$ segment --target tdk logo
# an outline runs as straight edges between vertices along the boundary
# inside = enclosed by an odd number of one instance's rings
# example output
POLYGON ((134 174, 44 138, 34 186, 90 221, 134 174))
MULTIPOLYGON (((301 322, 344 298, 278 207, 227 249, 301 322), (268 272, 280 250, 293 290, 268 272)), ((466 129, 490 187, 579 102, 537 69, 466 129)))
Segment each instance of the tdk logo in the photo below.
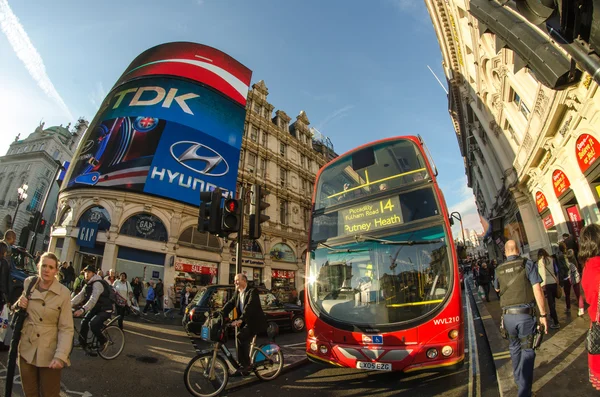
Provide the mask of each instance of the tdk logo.
POLYGON ((205 145, 196 142, 188 141, 181 141, 171 145, 170 150, 171 155, 178 163, 187 168, 198 173, 208 176, 217 177, 225 175, 229 170, 228 162, 217 152, 213 149, 205 145))
POLYGON ((151 106, 156 105, 162 102, 162 107, 166 108, 170 108, 174 101, 186 114, 194 115, 186 102, 187 101, 199 97, 199 95, 192 93, 186 93, 178 95, 178 88, 170 88, 168 92, 163 88, 156 86, 146 87, 132 88, 118 92, 115 96, 116 100, 113 109, 118 108, 129 94, 135 93, 134 94, 127 106, 151 106))

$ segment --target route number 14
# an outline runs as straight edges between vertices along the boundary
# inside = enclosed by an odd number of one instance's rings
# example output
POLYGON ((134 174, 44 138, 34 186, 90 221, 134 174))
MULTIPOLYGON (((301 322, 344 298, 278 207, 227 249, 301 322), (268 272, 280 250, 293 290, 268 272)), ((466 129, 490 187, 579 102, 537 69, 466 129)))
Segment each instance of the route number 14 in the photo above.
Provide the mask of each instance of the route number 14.
POLYGON ((392 205, 392 200, 390 199, 388 199, 384 206, 384 201, 380 201, 380 207, 382 215, 386 210, 387 210, 391 212, 393 211, 394 205, 393 203, 392 205))

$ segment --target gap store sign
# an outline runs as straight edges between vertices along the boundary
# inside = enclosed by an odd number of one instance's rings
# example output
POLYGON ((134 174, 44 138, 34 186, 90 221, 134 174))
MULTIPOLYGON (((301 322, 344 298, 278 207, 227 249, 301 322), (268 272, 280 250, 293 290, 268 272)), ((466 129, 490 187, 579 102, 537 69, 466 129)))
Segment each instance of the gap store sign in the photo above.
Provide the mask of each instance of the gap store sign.
POLYGON ((66 176, 67 188, 96 187, 142 192, 191 204, 199 205, 199 191, 211 191, 218 187, 224 190, 224 195, 235 194, 239 160, 244 125, 246 100, 252 72, 229 56, 213 48, 193 43, 168 43, 148 50, 136 58, 117 82, 105 100, 79 146, 66 176))

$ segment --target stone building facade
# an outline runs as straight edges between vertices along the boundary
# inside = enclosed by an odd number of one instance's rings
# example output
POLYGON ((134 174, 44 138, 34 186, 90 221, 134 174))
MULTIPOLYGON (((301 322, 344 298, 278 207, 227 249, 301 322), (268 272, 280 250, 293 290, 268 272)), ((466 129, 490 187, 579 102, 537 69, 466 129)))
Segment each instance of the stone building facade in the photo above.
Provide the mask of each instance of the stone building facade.
POLYGON ((571 56, 544 31, 528 22, 508 4, 504 6, 484 0, 457 0, 453 1, 425 0, 440 46, 449 89, 449 109, 464 162, 469 186, 473 188, 478 211, 490 223, 485 238, 491 257, 501 257, 504 243, 509 238, 516 240, 522 251, 535 258, 539 249, 554 250, 563 233, 578 236, 583 225, 600 221, 599 205, 600 163, 596 160, 600 152, 600 96, 597 83, 577 63, 577 69, 571 70, 571 56), (506 26, 511 26, 523 34, 512 35, 506 26), (536 48, 534 54, 525 52, 522 48, 536 48))
MULTIPOLYGON (((233 240, 220 238, 197 231, 198 207, 158 197, 137 193, 95 188, 79 188, 60 192, 56 221, 52 230, 51 249, 57 252, 62 260, 73 260, 77 270, 91 263, 106 270, 125 271, 130 279, 137 277, 146 280, 162 278, 167 286, 173 285, 179 291, 185 282, 197 285, 232 283, 235 272, 235 235, 230 236, 233 240), (93 247, 82 246, 77 243, 82 221, 98 223, 98 234, 93 247)), ((262 237, 257 241, 244 241, 242 253, 242 270, 254 284, 262 284, 277 291, 283 299, 293 300, 297 290, 303 288, 304 264, 308 239, 307 235, 313 185, 317 171, 329 159, 335 156, 332 145, 316 140, 307 115, 302 111, 294 120, 268 102, 268 90, 264 82, 260 81, 252 86, 247 99, 245 124, 237 182, 238 188, 259 184, 266 189, 269 206, 265 212, 271 219, 262 228, 262 237)), ((245 236, 247 232, 249 205, 245 209, 245 236)))
POLYGON ((43 122, 25 140, 17 136, 10 146, 6 154, 0 158, 0 232, 2 233, 11 228, 17 233, 17 242, 29 249, 33 234, 26 229, 30 219, 35 212, 41 209, 43 200, 49 186, 51 190, 42 216, 47 222, 47 226, 43 233, 38 235, 36 245, 32 251, 44 250, 48 246, 51 220, 55 218, 58 193, 58 186, 53 179, 59 167, 64 162, 70 160, 79 141, 87 126, 87 122, 81 118, 75 128, 59 126, 45 128, 43 122), (24 184, 28 184, 27 199, 20 204, 17 213, 17 189, 24 184))

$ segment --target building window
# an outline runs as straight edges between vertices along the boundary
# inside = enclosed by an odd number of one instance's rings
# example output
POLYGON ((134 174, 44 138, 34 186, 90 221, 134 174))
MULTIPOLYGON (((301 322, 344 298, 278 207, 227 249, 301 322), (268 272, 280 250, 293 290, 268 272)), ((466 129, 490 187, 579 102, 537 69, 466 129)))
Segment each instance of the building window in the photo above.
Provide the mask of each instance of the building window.
POLYGON ((280 168, 280 183, 282 187, 284 187, 286 186, 287 174, 287 170, 283 169, 285 168, 280 168))
POLYGON ((251 129, 250 138, 253 142, 257 142, 258 140, 258 129, 254 126, 252 126, 251 129))
POLYGON ((511 124, 507 121, 506 120, 505 128, 509 133, 512 140, 518 145, 520 145, 520 144, 515 131, 511 124))
POLYGON ((280 222, 281 224, 286 225, 288 224, 288 202, 284 200, 282 200, 281 199, 279 208, 280 222))
POLYGON ((31 163, 28 163, 26 169, 28 172, 31 168, 31 163))
POLYGON ((55 150, 52 156, 55 160, 57 160, 59 156, 60 152, 59 154, 59 150, 55 150))
POLYGON ((266 159, 261 157, 259 160, 258 168, 258 172, 260 176, 265 177, 266 169, 266 159))
POLYGON ((77 223, 77 227, 81 227, 85 223, 93 223, 98 225, 98 231, 109 231, 111 224, 110 215, 104 207, 100 206, 93 206, 84 212, 79 219, 77 223))
POLYGON ((253 105, 253 111, 256 113, 260 115, 261 113, 261 106, 259 105, 255 102, 253 105))
POLYGON ((40 146, 39 150, 41 151, 44 150, 45 144, 46 143, 42 143, 40 146))
POLYGON ((44 192, 45 192, 46 186, 45 184, 40 184, 36 189, 36 190, 28 206, 27 207, 27 211, 32 212, 38 210, 42 200, 44 192))
POLYGON ((243 168, 244 154, 244 150, 242 150, 244 149, 240 150, 240 157, 239 164, 239 168, 243 168))
POLYGON ((300 155, 300 164, 302 168, 304 168, 306 163, 306 157, 304 155, 300 155))
POLYGON ((167 231, 162 221, 157 217, 148 213, 140 213, 130 217, 125 221, 120 230, 120 234, 139 238, 147 240, 160 241, 166 242, 168 239, 167 231))
MULTIPOLYGON (((7 202, 11 200, 11 195, 7 194, 12 190, 12 184, 14 180, 14 177, 9 177, 7 181, 7 185, 6 186, 1 193, 2 195, 2 200, 0 201, 7 201, 7 202)), ((15 198, 17 194, 17 193, 16 189, 14 192, 15 198)))
POLYGON ((256 160, 257 158, 255 154, 253 153, 249 153, 248 156, 248 161, 249 169, 248 169, 250 173, 254 173, 254 171, 256 167, 256 160))
POLYGON ((280 155, 285 156, 286 154, 287 146, 284 142, 280 142, 280 155))
POLYGON ((526 119, 528 119, 530 112, 529 108, 526 105, 520 96, 513 89, 513 97, 512 99, 515 104, 520 112, 523 114, 526 119))
POLYGON ((268 135, 266 131, 263 131, 262 138, 262 145, 266 148, 268 145, 268 135))
POLYGON ((308 158, 307 161, 307 169, 310 173, 311 172, 312 166, 312 162, 310 158, 308 158))
POLYGON ((307 182, 306 180, 302 178, 301 181, 301 187, 303 194, 306 191, 307 187, 307 182))

